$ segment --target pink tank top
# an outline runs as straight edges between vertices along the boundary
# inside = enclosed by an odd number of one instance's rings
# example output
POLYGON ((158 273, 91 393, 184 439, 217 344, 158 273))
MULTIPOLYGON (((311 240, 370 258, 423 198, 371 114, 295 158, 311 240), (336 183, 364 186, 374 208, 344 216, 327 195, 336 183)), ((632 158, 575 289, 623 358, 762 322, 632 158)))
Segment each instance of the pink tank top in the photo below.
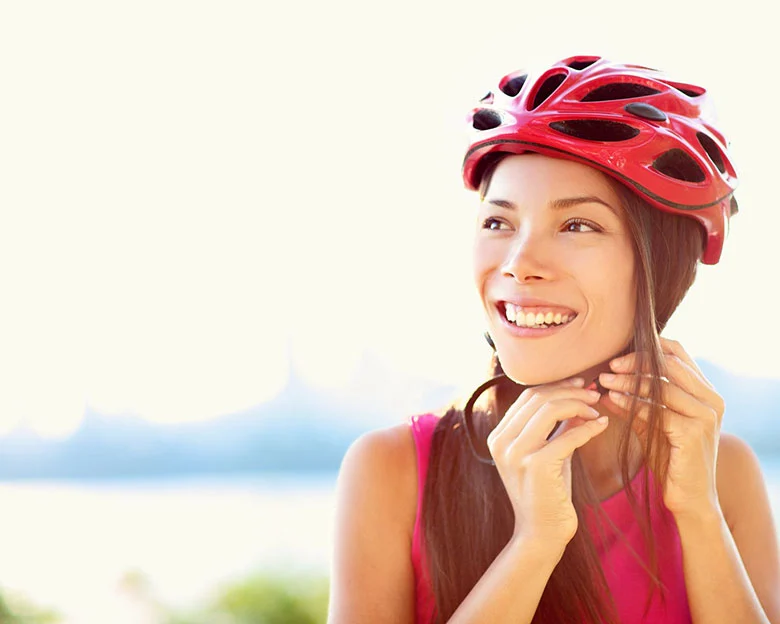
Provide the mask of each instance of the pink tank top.
MULTIPOLYGON (((588 509, 586 513, 589 528, 592 532, 609 587, 618 609, 621 624, 657 623, 672 624, 692 624, 684 579, 680 539, 673 517, 667 508, 651 510, 651 526, 657 545, 659 577, 666 588, 663 597, 656 589, 645 617, 644 613, 650 581, 648 574, 635 559, 625 541, 618 537, 610 525, 606 523, 604 540, 598 535, 595 513, 588 509), (668 527, 663 521, 665 516, 669 521, 668 527)), ((428 575, 422 538, 421 509, 433 431, 440 417, 433 414, 412 415, 408 420, 415 440, 418 471, 418 488, 417 511, 412 540, 412 560, 415 577, 415 624, 427 624, 433 621, 435 603, 428 575)), ((649 559, 640 531, 628 502, 624 489, 600 503, 603 510, 617 527, 625 534, 629 545, 648 564, 649 559)), ((640 476, 647 471, 644 465, 631 481, 631 485, 639 502, 644 492, 644 479, 640 476)), ((657 487, 650 472, 648 472, 650 487, 657 487)))

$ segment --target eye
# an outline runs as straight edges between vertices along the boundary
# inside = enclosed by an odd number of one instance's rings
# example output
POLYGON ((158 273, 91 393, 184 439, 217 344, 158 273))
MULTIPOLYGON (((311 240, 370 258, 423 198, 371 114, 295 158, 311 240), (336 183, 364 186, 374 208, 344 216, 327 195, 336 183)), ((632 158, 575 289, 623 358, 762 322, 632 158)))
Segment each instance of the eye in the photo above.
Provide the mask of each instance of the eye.
POLYGON ((499 228, 490 227, 493 223, 498 224, 499 226, 503 224, 503 222, 493 217, 489 217, 482 222, 482 229, 487 229, 498 232, 499 228))
POLYGON ((585 232, 586 230, 581 229, 583 226, 595 232, 599 232, 602 230, 597 225, 593 223, 580 218, 573 218, 566 222, 564 227, 567 232, 585 232), (572 226, 578 229, 571 229, 572 226))

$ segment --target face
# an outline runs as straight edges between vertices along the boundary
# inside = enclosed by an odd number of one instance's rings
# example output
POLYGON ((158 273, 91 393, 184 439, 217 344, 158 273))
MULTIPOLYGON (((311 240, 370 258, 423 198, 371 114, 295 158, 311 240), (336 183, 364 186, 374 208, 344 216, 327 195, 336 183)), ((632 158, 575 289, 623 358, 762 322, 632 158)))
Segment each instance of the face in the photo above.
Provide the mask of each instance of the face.
POLYGON ((480 202, 474 242, 474 278, 501 365, 511 379, 526 386, 547 383, 580 374, 595 374, 631 341, 635 308, 634 257, 630 235, 618 196, 603 173, 586 165, 533 153, 505 157, 496 167, 484 200, 480 202), (519 304, 508 313, 515 323, 508 321, 505 302, 519 304), (553 324, 547 330, 536 325, 542 319, 553 324))

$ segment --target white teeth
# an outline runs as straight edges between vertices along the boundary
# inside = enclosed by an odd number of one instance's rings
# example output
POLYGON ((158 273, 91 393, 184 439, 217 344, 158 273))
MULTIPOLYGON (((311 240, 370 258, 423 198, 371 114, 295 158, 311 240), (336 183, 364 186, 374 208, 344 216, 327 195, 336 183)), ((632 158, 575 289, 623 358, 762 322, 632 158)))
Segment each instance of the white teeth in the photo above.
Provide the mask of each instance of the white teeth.
POLYGON ((574 314, 565 314, 549 312, 543 313, 523 312, 521 308, 510 303, 505 303, 505 308, 506 318, 510 321, 522 327, 533 327, 544 324, 549 325, 561 325, 565 324, 574 318, 574 314))
POLYGON ((507 319, 511 321, 511 322, 515 322, 516 318, 516 310, 515 306, 509 303, 506 303, 505 306, 507 319))

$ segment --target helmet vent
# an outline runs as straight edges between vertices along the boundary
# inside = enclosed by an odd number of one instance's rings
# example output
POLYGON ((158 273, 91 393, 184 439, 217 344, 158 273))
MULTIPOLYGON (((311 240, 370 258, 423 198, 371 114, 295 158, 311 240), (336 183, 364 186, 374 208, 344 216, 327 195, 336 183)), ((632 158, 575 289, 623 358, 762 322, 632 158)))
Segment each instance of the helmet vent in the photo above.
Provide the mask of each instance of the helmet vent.
POLYGON ((480 130, 489 130, 497 127, 502 124, 502 119, 499 113, 493 110, 487 109, 481 109, 474 114, 472 124, 475 129, 480 130))
POLYGON ((500 88, 503 93, 511 97, 515 97, 521 90, 527 78, 527 75, 523 75, 519 76, 516 76, 506 81, 507 82, 502 81, 500 88))
POLYGON ((653 68, 641 65, 633 64, 626 64, 625 67, 630 68, 641 69, 655 72, 659 72, 660 70, 653 68))
POLYGON ((733 216, 738 213, 738 206, 737 201, 733 195, 732 196, 730 202, 730 216, 733 216))
POLYGON ((669 177, 683 181, 698 183, 705 181, 705 176, 704 172, 691 156, 684 151, 678 148, 674 148, 665 152, 655 159, 652 166, 655 170, 669 177))
POLYGON ((583 140, 594 141, 616 142, 628 140, 638 135, 640 131, 630 125, 618 122, 594 119, 578 119, 549 123, 550 127, 557 131, 583 140))
POLYGON ((551 96, 554 91, 562 84, 568 75, 561 73, 550 76, 546 79, 538 89, 534 98, 531 110, 535 109, 551 96))
POLYGON ((673 82, 662 81, 680 91, 686 95, 690 97, 697 97, 703 95, 706 91, 700 87, 696 87, 673 82))
POLYGON ((648 96, 660 93, 659 90, 640 84, 623 82, 621 83, 613 83, 601 86, 588 93, 581 101, 585 102, 619 100, 628 99, 648 96))
POLYGON ((596 58, 584 59, 580 59, 574 60, 568 63, 567 66, 573 69, 577 70, 581 70, 586 68, 596 62, 600 58, 596 58))
POLYGON ((714 140, 707 135, 701 132, 697 132, 697 137, 702 146, 710 158, 721 173, 725 173, 725 167, 722 155, 714 140))

